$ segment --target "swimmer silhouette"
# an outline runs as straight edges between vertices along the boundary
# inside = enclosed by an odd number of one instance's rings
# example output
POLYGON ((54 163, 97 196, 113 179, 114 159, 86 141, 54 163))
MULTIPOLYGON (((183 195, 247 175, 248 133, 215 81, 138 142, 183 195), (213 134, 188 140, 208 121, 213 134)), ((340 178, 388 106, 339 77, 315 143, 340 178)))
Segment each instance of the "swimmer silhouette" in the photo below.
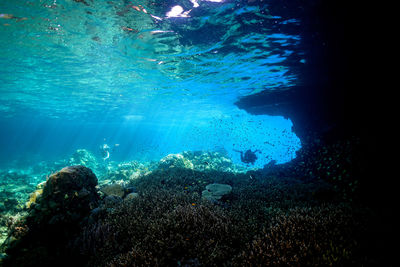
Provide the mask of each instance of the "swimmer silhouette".
POLYGON ((104 144, 100 147, 103 159, 103 160, 107 160, 110 156, 110 147, 106 144, 104 144))
POLYGON ((252 163, 250 164, 254 165, 254 164, 258 157, 257 158, 256 152, 262 153, 261 152, 261 151, 257 149, 254 152, 249 149, 246 151, 245 152, 233 149, 235 151, 240 153, 240 157, 242 162, 248 164, 252 163))
POLYGON ((104 161, 108 159, 109 159, 110 155, 111 150, 113 152, 121 145, 117 144, 114 144, 113 148, 112 148, 107 144, 106 143, 102 145, 101 144, 100 148, 102 156, 104 161))

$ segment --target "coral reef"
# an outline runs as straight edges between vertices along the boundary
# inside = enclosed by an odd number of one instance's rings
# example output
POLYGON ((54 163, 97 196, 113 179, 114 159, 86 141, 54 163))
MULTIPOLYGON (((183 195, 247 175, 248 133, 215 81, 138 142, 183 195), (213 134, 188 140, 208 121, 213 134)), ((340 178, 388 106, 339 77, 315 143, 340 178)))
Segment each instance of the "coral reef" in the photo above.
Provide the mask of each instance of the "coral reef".
POLYGON ((69 159, 66 165, 70 166, 77 165, 81 165, 89 168, 95 171, 98 169, 99 165, 98 159, 94 156, 94 154, 89 151, 85 149, 79 149, 74 152, 74 153, 69 159))
POLYGON ((179 171, 170 169, 154 171, 132 182, 139 192, 139 196, 128 202, 122 201, 108 202, 101 206, 80 236, 77 245, 91 266, 134 266, 138 265, 171 266, 190 265, 197 266, 256 266, 305 264, 311 266, 360 262, 365 260, 357 257, 361 248, 356 243, 364 232, 364 218, 356 212, 350 205, 330 200, 330 204, 326 204, 324 199, 315 198, 315 191, 326 190, 327 184, 320 181, 313 183, 304 180, 287 177, 266 177, 258 173, 250 173, 200 172, 184 168, 179 171), (232 194, 222 202, 202 200, 201 193, 208 183, 223 183, 232 184, 232 194))
POLYGON ((164 266, 172 266, 182 262, 187 262, 195 259, 203 265, 212 265, 228 261, 236 246, 240 244, 242 236, 237 235, 241 223, 226 214, 223 209, 201 201, 199 196, 173 192, 166 190, 156 191, 148 190, 130 202, 123 202, 114 206, 103 218, 87 226, 80 237, 79 246, 84 254, 88 256, 91 266, 121 266, 154 264, 164 266))
POLYGON ((177 169, 181 168, 192 169, 194 168, 194 167, 193 163, 182 155, 180 154, 169 154, 160 160, 158 164, 158 169, 163 170, 178 168, 177 169))
POLYGON ((193 163, 195 170, 200 171, 207 171, 214 170, 212 171, 234 172, 238 172, 238 170, 242 168, 234 165, 231 159, 226 155, 219 152, 203 151, 183 151, 182 156, 189 160, 193 163))
MULTIPOLYGON (((7 202, 6 212, 0 214, 0 233, 5 241, 2 247, 3 266, 30 266, 32 262, 43 265, 114 266, 302 266, 327 266, 368 265, 383 261, 378 234, 382 225, 375 213, 361 202, 358 193, 362 183, 358 183, 359 173, 353 165, 357 160, 356 143, 342 143, 319 146, 317 150, 299 150, 298 158, 284 165, 270 164, 260 171, 244 171, 233 164, 220 153, 206 152, 185 152, 169 155, 156 163, 122 162, 110 162, 97 168, 102 179, 99 187, 95 173, 83 166, 69 166, 48 177, 47 181, 34 189, 41 179, 32 179, 29 174, 3 174, 10 181, 15 178, 15 184, 33 180, 37 182, 18 192, 22 196, 20 204, 7 202), (342 166, 346 172, 344 176, 342 166)), ((6 205, 6 196, 16 196, 9 191, 0 193, 0 199, 6 205)))
POLYGON ((131 161, 127 162, 118 163, 112 162, 107 165, 107 170, 99 173, 99 184, 107 184, 110 182, 135 180, 149 171, 149 167, 142 163, 135 161, 131 161))
POLYGON ((21 210, 23 208, 26 201, 26 196, 35 189, 35 185, 31 184, 31 176, 26 173, 17 171, 0 171, 0 212, 8 212, 12 211, 16 212, 21 210))
MULTIPOLYGON (((354 266, 356 263, 353 253, 356 251, 358 235, 363 231, 359 228, 359 222, 354 220, 352 212, 348 207, 339 205, 340 206, 326 206, 310 208, 298 208, 290 209, 287 213, 277 216, 269 229, 264 229, 261 235, 255 238, 248 246, 235 260, 235 266, 354 266)), ((363 259, 357 259, 359 264, 363 259)))

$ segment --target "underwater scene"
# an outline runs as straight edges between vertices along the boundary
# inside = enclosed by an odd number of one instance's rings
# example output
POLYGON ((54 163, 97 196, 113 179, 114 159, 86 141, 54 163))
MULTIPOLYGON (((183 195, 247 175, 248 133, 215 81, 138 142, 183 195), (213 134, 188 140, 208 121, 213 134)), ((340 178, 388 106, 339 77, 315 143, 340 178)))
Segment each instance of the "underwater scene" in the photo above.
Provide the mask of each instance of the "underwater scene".
POLYGON ((360 78, 353 70, 365 57, 356 47, 365 30, 359 26, 360 17, 368 13, 344 1, 300 0, 3 0, 0 6, 0 266, 387 266, 394 266, 391 260, 394 249, 390 244, 394 222, 389 194, 369 176, 377 177, 373 124, 366 123, 365 100, 359 93, 360 78))

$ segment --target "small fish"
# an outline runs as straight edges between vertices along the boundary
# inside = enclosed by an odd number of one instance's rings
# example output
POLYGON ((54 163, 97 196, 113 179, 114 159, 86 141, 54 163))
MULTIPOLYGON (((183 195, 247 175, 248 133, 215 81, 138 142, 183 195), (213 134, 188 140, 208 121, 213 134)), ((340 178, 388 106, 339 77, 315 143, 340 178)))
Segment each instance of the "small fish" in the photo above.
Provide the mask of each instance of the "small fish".
POLYGON ((121 28, 125 31, 133 32, 137 33, 138 31, 139 30, 127 27, 123 27, 121 28))
POLYGON ((11 19, 15 17, 11 14, 0 14, 0 18, 5 19, 11 19))
POLYGON ((132 8, 140 12, 141 11, 139 7, 132 5, 132 8))
POLYGON ((149 32, 152 34, 153 34, 168 33, 172 32, 174 31, 166 30, 168 31, 160 30, 154 30, 149 32))
POLYGON ((80 3, 78 2, 85 4, 83 5, 89 6, 89 4, 84 0, 75 0, 73 1, 80 3))
POLYGON ((157 16, 155 16, 151 14, 150 15, 151 17, 157 20, 161 20, 159 21, 163 20, 163 19, 157 16))
POLYGON ((14 19, 19 22, 20 21, 26 20, 29 18, 23 17, 17 17, 11 14, 0 13, 0 19, 14 19))

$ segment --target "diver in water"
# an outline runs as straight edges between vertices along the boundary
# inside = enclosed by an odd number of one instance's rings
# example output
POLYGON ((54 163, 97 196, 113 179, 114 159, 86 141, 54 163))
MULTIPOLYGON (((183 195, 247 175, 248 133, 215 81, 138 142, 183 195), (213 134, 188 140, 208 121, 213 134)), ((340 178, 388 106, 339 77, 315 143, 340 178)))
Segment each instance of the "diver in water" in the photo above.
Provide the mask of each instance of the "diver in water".
POLYGON ((256 152, 262 153, 261 152, 261 151, 257 149, 258 150, 252 151, 249 149, 246 151, 245 152, 233 149, 235 151, 240 153, 240 157, 242 162, 248 164, 252 163, 250 164, 254 165, 254 164, 258 157, 257 158, 256 152))
POLYGON ((119 146, 119 144, 113 144, 115 145, 111 148, 108 144, 105 143, 101 146, 100 147, 101 155, 104 161, 110 158, 110 153, 115 151, 119 146))
POLYGON ((101 149, 102 156, 104 161, 108 159, 109 159, 110 155, 110 148, 107 144, 103 144, 100 149, 101 149))

